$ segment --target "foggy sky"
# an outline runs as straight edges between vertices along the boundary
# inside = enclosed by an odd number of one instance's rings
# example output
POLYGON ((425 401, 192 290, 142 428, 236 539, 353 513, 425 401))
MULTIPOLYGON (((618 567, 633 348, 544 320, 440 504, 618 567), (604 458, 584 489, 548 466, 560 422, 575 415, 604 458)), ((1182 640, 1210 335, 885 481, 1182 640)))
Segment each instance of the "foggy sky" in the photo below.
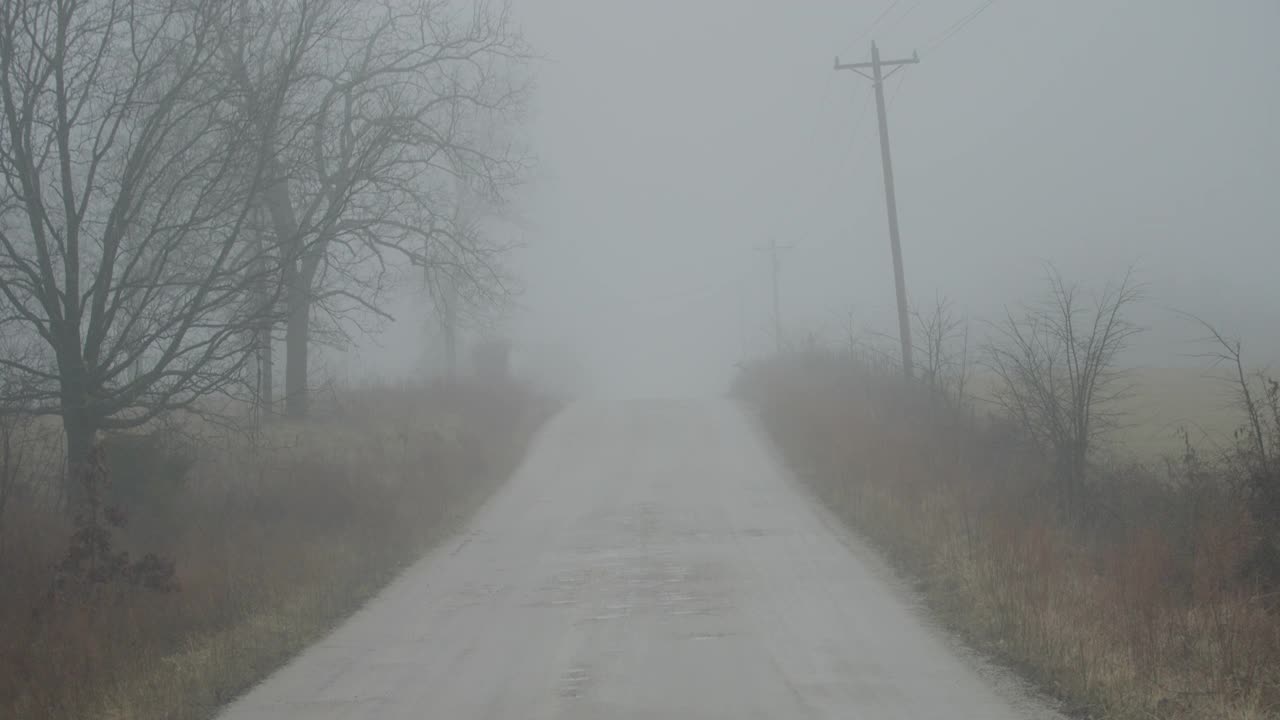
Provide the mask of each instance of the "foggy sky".
MULTIPOLYGON (((740 0, 518 0, 517 9, 532 43, 543 55, 527 134, 540 166, 517 203, 526 223, 512 232, 527 246, 512 263, 525 289, 513 326, 520 337, 571 346, 599 386, 646 394, 722 388, 737 360, 770 347, 769 268, 761 247, 771 236, 796 247, 783 255, 782 293, 787 332, 840 336, 850 309, 863 331, 892 331, 894 298, 871 82, 831 68, 835 54, 847 62, 867 59, 873 37, 887 59, 920 51, 921 62, 886 83, 908 290, 918 303, 944 293, 975 319, 992 318, 1007 304, 1034 297, 1045 260, 1085 284, 1099 283, 1135 263, 1149 296, 1139 319, 1153 327, 1131 359, 1149 365, 1184 364, 1198 332, 1170 315, 1168 308, 1194 311, 1243 336, 1257 355, 1280 355, 1274 274, 1280 265, 1280 224, 1275 211, 1280 181, 1280 93, 1279 4, 1271 0, 1208 3, 1189 0, 1000 0, 938 48, 937 38, 982 3, 977 0, 747 2, 740 0)), ((408 357, 411 331, 393 329, 380 350, 408 357)))

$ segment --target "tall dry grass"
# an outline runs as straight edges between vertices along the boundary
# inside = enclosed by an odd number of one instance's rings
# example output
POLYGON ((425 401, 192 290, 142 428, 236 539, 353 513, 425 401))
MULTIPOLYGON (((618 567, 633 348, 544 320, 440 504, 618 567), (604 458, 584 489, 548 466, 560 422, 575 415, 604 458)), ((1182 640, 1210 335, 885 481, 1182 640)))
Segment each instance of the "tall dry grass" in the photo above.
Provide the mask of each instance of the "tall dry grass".
POLYGON ((366 600, 425 549, 454 530, 514 470, 535 427, 554 410, 550 403, 519 386, 491 386, 369 387, 337 393, 318 404, 315 421, 304 424, 273 423, 259 436, 220 433, 208 426, 199 432, 197 463, 181 489, 160 506, 138 509, 116 540, 122 548, 159 553, 176 561, 178 592, 157 594, 116 582, 93 588, 92 596, 50 597, 54 565, 67 550, 67 515, 27 491, 9 500, 0 528, 0 718, 61 718, 178 719, 207 717, 366 600))
POLYGON ((1051 479, 1042 460, 1020 442, 1017 429, 976 417, 971 410, 940 407, 890 376, 835 353, 811 352, 760 363, 743 370, 736 392, 754 408, 800 478, 814 493, 919 580, 928 600, 949 625, 975 643, 1021 669, 1081 716, 1122 720, 1231 718, 1245 720, 1275 717, 1280 709, 1280 621, 1276 600, 1245 568, 1257 535, 1243 504, 1230 493, 1224 469, 1190 452, 1163 468, 1119 467, 1095 472, 1083 517, 1063 517, 1052 504, 1051 479))

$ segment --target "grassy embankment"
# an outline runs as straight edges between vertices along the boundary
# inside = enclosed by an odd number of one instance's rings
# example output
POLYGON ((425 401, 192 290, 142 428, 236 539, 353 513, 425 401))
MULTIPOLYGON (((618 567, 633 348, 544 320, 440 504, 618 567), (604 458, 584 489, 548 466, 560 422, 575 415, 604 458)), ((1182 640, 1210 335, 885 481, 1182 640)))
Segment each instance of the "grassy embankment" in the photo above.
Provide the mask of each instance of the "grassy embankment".
MULTIPOLYGON (((1066 520, 1053 506, 1045 464, 1007 427, 978 418, 979 412, 947 410, 904 388, 896 377, 862 367, 845 356, 813 352, 749 366, 738 379, 737 392, 754 409, 798 476, 817 496, 917 580, 930 605, 950 628, 1024 672, 1082 717, 1122 720, 1261 719, 1280 713, 1280 618, 1276 595, 1270 595, 1244 570, 1257 535, 1242 501, 1230 490, 1233 469, 1210 452, 1187 454, 1167 464, 1116 464, 1096 471, 1085 518, 1066 520)), ((1133 407, 1155 409, 1171 400, 1138 397, 1133 407)), ((1158 438, 1162 433, 1150 427, 1124 431, 1158 438)), ((1114 447, 1110 456, 1123 457, 1123 447, 1114 447)))
POLYGON ((29 464, 0 521, 0 717, 56 720, 82 718, 182 720, 208 717, 367 600, 407 565, 458 527, 515 469, 535 429, 554 409, 551 403, 519 387, 371 387, 339 393, 316 407, 315 420, 303 424, 275 421, 256 439, 203 428, 196 439, 196 463, 179 489, 130 509, 130 522, 116 533, 119 548, 156 552, 175 561, 178 591, 161 594, 114 581, 51 599, 55 565, 68 552, 69 520, 42 497, 40 477, 57 474, 29 464))

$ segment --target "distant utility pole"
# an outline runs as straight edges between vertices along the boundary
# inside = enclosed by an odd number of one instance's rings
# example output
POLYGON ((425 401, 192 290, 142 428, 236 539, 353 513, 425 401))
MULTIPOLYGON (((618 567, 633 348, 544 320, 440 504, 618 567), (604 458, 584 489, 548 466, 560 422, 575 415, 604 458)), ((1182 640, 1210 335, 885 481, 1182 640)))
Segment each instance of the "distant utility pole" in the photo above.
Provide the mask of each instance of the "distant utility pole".
POLYGON ((883 87, 885 79, 909 64, 918 64, 919 58, 915 52, 910 59, 882 61, 877 46, 873 41, 871 48, 872 61, 868 62, 847 64, 841 64, 837 56, 834 70, 851 70, 873 81, 876 97, 889 231, 894 269, 902 360, 904 375, 910 380, 913 376, 912 347, 903 262, 899 234, 898 218, 883 87), (886 76, 883 72, 883 67, 893 67, 886 76), (862 69, 872 69, 872 75, 867 75, 862 69))
POLYGON ((772 301, 775 336, 775 341, 777 352, 781 353, 783 349, 783 333, 780 309, 780 292, 779 288, 780 274, 780 260, 779 251, 794 248, 790 245, 778 245, 776 238, 771 238, 767 247, 758 248, 756 249, 770 253, 772 276, 772 301))

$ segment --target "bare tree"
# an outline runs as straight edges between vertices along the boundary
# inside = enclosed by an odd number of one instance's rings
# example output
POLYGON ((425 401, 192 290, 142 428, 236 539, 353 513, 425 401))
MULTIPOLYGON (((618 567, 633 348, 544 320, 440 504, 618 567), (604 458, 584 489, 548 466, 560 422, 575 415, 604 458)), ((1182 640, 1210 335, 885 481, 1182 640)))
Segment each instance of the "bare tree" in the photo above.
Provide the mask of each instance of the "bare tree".
POLYGON ((1263 371, 1250 372, 1245 364, 1242 340, 1226 336, 1211 324, 1195 316, 1189 316, 1204 327, 1215 349, 1205 355, 1216 364, 1229 367, 1236 405, 1243 416, 1243 427, 1235 433, 1236 445, 1229 455, 1241 484, 1236 490, 1241 492, 1261 533, 1254 557, 1255 569, 1265 571, 1272 579, 1280 577, 1280 383, 1263 371))
POLYGON ((1274 382, 1259 372, 1252 379, 1244 362, 1243 343, 1239 338, 1225 336, 1211 324, 1197 317, 1190 316, 1204 327, 1216 349, 1205 355, 1217 365, 1227 365, 1233 376, 1231 380, 1237 404, 1243 412, 1246 421, 1245 440, 1258 466, 1256 470, 1266 476, 1271 476, 1275 465, 1274 451, 1269 444, 1274 432, 1267 428, 1267 419, 1264 409, 1264 403, 1274 382), (1250 380, 1258 380, 1263 388, 1258 390, 1250 380))
POLYGON ((320 317, 334 324, 357 313, 383 314, 378 301, 398 260, 426 267, 432 276, 447 274, 465 297, 502 295, 506 291, 498 261, 504 248, 490 244, 472 223, 457 223, 455 180, 495 203, 523 175, 523 158, 506 143, 494 142, 493 129, 523 106, 524 90, 514 69, 529 55, 506 6, 483 1, 470 6, 453 0, 383 0, 356 5, 335 0, 260 2, 249 12, 257 18, 246 35, 227 45, 229 71, 250 99, 274 93, 282 111, 267 115, 261 130, 270 138, 269 183, 263 197, 284 266, 285 336, 285 401, 288 415, 299 418, 307 413, 307 378, 313 327, 320 317))
POLYGON ((963 405, 969 376, 969 327, 967 321, 956 313, 952 301, 942 296, 937 296, 931 309, 926 313, 917 308, 912 310, 916 337, 915 345, 918 356, 922 358, 921 380, 934 398, 957 407, 963 405))
POLYGON ((242 288, 256 275, 277 273, 279 263, 243 241, 243 231, 265 168, 257 124, 249 121, 244 97, 227 81, 217 54, 237 21, 231 4, 217 0, 58 0, 7 0, 0 4, 0 317, 0 333, 32 351, 0 355, 0 368, 21 379, 22 401, 37 412, 60 414, 66 434, 70 476, 86 461, 99 430, 132 427, 239 384, 261 305, 246 300, 242 288))
POLYGON ((1129 389, 1117 364, 1118 356, 1141 329, 1125 317, 1129 307, 1141 298, 1130 269, 1119 282, 1108 283, 1099 294, 1087 299, 1077 286, 1066 283, 1055 267, 1049 266, 1046 273, 1048 288, 1044 301, 1015 313, 1007 310, 1005 321, 995 326, 997 337, 985 347, 985 362, 999 380, 994 400, 1029 433, 1053 463, 1062 498, 1069 512, 1077 508, 1082 494, 1090 452, 1098 438, 1113 427, 1118 417, 1116 403, 1129 389))

